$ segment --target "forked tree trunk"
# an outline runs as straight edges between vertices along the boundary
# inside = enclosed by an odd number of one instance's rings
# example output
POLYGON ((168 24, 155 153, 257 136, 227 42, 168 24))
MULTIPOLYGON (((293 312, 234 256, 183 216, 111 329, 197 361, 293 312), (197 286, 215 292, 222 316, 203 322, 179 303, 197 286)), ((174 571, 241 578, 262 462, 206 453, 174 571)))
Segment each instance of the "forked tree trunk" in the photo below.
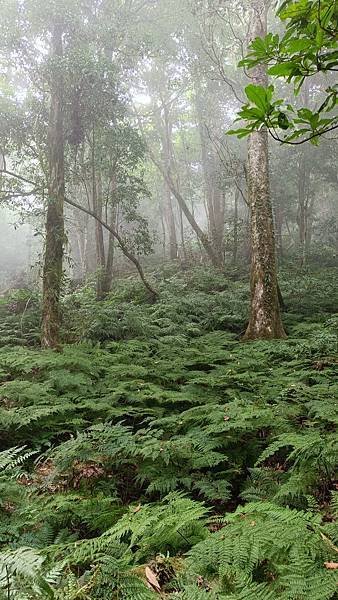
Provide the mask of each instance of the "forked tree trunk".
MULTIPOLYGON (((48 139, 49 165, 48 198, 46 225, 46 235, 43 274, 42 325, 41 336, 41 343, 43 347, 48 348, 58 349, 60 344, 60 312, 59 308, 62 279, 62 271, 64 240, 64 200, 65 192, 64 169, 64 152, 62 90, 62 75, 58 70, 52 76, 48 139)), ((52 58, 56 61, 61 62, 63 52, 62 29, 60 25, 56 23, 52 34, 51 49, 52 58)))
MULTIPOLYGON (((275 243, 269 181, 268 134, 266 128, 252 133, 249 140, 248 155, 248 172, 249 202, 251 213, 251 303, 250 318, 244 339, 269 339, 286 337, 282 324, 278 294, 275 243)), ((265 36, 267 29, 267 6, 265 0, 252 0, 252 28, 251 35, 252 39, 265 36)), ((267 74, 266 67, 258 65, 252 70, 253 84, 267 86, 267 74)))

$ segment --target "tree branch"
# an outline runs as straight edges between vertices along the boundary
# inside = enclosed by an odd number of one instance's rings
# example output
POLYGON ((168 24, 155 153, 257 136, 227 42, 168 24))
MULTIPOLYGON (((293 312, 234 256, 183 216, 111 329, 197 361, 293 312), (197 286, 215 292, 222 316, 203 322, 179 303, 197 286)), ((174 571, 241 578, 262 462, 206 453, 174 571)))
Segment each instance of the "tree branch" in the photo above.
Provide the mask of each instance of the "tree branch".
MULTIPOLYGON (((158 292, 152 288, 146 278, 142 267, 138 259, 128 250, 127 246, 122 238, 114 228, 97 216, 95 212, 80 205, 68 198, 64 198, 66 203, 96 219, 104 228, 110 232, 117 241, 123 253, 135 266, 145 287, 148 291, 152 300, 155 301, 158 297, 158 292)), ((31 185, 36 186, 36 183, 20 175, 5 169, 0 170, 0 175, 5 174, 20 180, 31 185)), ((33 193, 43 190, 43 186, 39 187, 35 187, 33 191, 29 194, 21 193, 20 195, 30 195, 33 193)))
POLYGON ((155 301, 158 297, 158 292, 153 289, 150 284, 145 277, 143 269, 140 263, 136 257, 128 250, 127 246, 119 234, 112 226, 108 224, 98 216, 95 212, 80 205, 66 197, 65 198, 66 203, 91 216, 102 225, 105 229, 109 231, 117 241, 123 253, 135 266, 144 285, 150 294, 152 300, 155 301))

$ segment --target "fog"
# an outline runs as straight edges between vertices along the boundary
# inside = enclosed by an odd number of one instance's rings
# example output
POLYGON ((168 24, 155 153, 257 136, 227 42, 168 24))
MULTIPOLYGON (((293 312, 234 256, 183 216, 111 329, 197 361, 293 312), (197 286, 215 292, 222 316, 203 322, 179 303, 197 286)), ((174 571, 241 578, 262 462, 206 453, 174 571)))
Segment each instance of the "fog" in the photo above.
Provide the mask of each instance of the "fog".
POLYGON ((0 600, 337 600, 338 439, 338 151, 338 0, 0 0, 0 600))
MULTIPOLYGON (((169 260, 184 266, 211 262, 248 269, 250 260, 250 217, 248 187, 247 140, 228 135, 230 129, 243 127, 244 121, 234 121, 242 105, 249 102, 245 89, 254 73, 239 64, 255 35, 249 3, 211 0, 86 1, 75 3, 65 1, 46 3, 41 13, 36 2, 3 2, 0 103, 1 111, 1 240, 0 269, 2 290, 22 284, 41 286, 50 184, 48 173, 48 144, 50 139, 53 90, 62 89, 60 120, 63 129, 65 190, 63 270, 66 277, 79 283, 104 276, 109 290, 116 276, 135 272, 135 266, 123 249, 123 245, 148 271, 169 260), (51 37, 54 25, 61 27, 62 69, 53 56, 51 37), (122 246, 109 229, 113 227, 122 241, 122 246)), ((338 244, 337 212, 337 141, 333 132, 311 130, 305 127, 319 107, 334 125, 333 103, 326 95, 334 83, 333 73, 323 67, 305 80, 298 95, 285 76, 271 76, 275 99, 282 98, 275 118, 280 121, 269 128, 269 184, 279 267, 291 260, 303 267, 311 261, 335 264, 338 244), (320 139, 320 148, 296 135, 294 144, 282 140, 295 131, 289 105, 303 120, 304 131, 315 131, 315 143, 320 139), (281 119, 288 124, 277 132, 281 119)), ((283 23, 271 7, 262 31, 283 34, 283 23)))

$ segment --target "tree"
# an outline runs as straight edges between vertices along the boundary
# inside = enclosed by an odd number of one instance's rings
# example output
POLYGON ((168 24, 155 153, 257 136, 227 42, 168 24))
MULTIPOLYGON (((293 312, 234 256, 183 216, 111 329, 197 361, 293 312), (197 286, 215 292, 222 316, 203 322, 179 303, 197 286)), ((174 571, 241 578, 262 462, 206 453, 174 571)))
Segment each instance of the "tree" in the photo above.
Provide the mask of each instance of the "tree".
MULTIPOLYGON (((16 128, 8 128, 3 139, 3 145, 12 144, 12 150, 16 147, 18 159, 23 153, 23 147, 27 148, 27 156, 21 160, 32 158, 31 169, 39 165, 44 177, 47 191, 46 209, 45 247, 42 279, 43 283, 41 340, 43 347, 58 348, 60 324, 59 304, 62 281, 64 244, 65 240, 64 227, 65 168, 64 119, 65 108, 63 95, 64 91, 64 37, 73 15, 67 0, 61 4, 54 1, 33 3, 29 0, 18 3, 4 3, 4 12, 6 17, 6 4, 18 17, 13 21, 6 21, 2 24, 5 42, 4 49, 11 61, 13 72, 22 75, 25 101, 25 106, 20 106, 16 102, 17 114, 24 124, 23 133, 19 132, 18 123, 16 128)), ((23 196, 41 195, 41 181, 37 181, 33 190, 21 192, 23 196)), ((14 172, 15 179, 25 182, 25 178, 14 172)), ((7 172, 5 160, 2 171, 7 172)), ((6 151, 4 147, 2 151, 5 157, 6 151)))
POLYGON ((330 0, 285 0, 277 14, 286 25, 286 32, 282 35, 265 32, 252 41, 248 54, 239 65, 251 69, 263 64, 268 67, 268 74, 277 80, 281 78, 293 83, 295 96, 297 95, 305 81, 317 75, 319 89, 317 107, 312 110, 306 106, 298 108, 284 99, 274 99, 274 85, 256 83, 255 87, 247 86, 246 91, 249 103, 243 106, 238 115, 238 119, 246 122, 245 127, 227 132, 242 138, 265 125, 274 139, 283 143, 297 145, 309 141, 317 146, 320 136, 338 128, 338 115, 333 112, 338 102, 338 85, 330 80, 330 74, 338 71, 338 30, 337 26, 338 10, 337 2, 330 0))
MULTIPOLYGON (((268 145, 268 130, 264 127, 259 130, 251 131, 248 148, 248 194, 251 213, 251 305, 250 318, 244 339, 264 339, 283 338, 285 334, 281 320, 276 269, 275 245, 272 208, 270 196, 268 145)), ((253 38, 265 34, 267 19, 267 5, 266 0, 252 0, 252 27, 251 34, 253 38)), ((253 84, 248 88, 254 90, 257 85, 266 86, 267 80, 267 73, 264 65, 256 65, 252 71, 253 84)))
POLYGON ((56 72, 51 74, 50 95, 50 107, 48 131, 48 197, 46 221, 46 233, 43 275, 42 320, 41 343, 44 348, 58 348, 60 341, 60 316, 59 312, 63 265, 64 233, 64 199, 65 195, 64 146, 63 117, 64 108, 63 101, 63 83, 62 72, 59 65, 63 57, 63 30, 61 22, 57 18, 52 32, 51 49, 51 58, 56 64, 56 72))
MULTIPOLYGON (((1 143, 2 199, 34 198, 34 203, 46 205, 46 230, 43 272, 42 343, 43 347, 58 348, 61 322, 59 308, 62 279, 62 263, 65 241, 63 203, 72 204, 67 192, 73 192, 73 163, 77 164, 79 147, 85 140, 91 152, 90 168, 91 204, 87 210, 79 202, 71 205, 95 218, 97 237, 99 243, 103 295, 110 286, 112 266, 112 237, 116 240, 122 252, 135 266, 152 299, 157 295, 146 279, 137 256, 142 246, 149 248, 145 221, 135 213, 139 194, 146 193, 138 164, 142 158, 142 142, 133 134, 128 138, 119 126, 122 112, 126 115, 125 103, 116 98, 116 86, 112 84, 112 78, 117 76, 111 57, 104 54, 104 37, 100 28, 102 24, 94 6, 86 1, 74 4, 66 0, 62 3, 51 0, 47 3, 38 3, 26 0, 17 6, 18 26, 13 33, 13 20, 2 24, 5 42, 3 65, 10 58, 15 69, 9 71, 8 80, 21 72, 26 90, 20 105, 6 97, 1 103, 5 105, 4 134, 1 143), (117 138, 121 138, 124 144, 122 154, 117 202, 125 202, 128 222, 137 223, 136 240, 131 233, 124 235, 115 230, 113 219, 107 224, 103 217, 102 178, 102 169, 97 166, 97 149, 94 143, 90 146, 88 140, 92 134, 100 136, 100 142, 111 133, 112 128, 116 133, 116 140, 110 140, 111 147, 115 148, 117 138), (108 229, 110 237, 106 263, 103 255, 104 243, 103 228, 108 229), (8 148, 16 172, 7 170, 6 156, 8 148), (22 40, 22 31, 26 31, 26 37, 22 40)), ((116 175, 110 163, 107 167, 110 171, 108 186, 116 175)), ((109 202, 106 213, 114 212, 114 206, 109 202)), ((131 127, 125 122, 123 131, 128 131, 131 127)))

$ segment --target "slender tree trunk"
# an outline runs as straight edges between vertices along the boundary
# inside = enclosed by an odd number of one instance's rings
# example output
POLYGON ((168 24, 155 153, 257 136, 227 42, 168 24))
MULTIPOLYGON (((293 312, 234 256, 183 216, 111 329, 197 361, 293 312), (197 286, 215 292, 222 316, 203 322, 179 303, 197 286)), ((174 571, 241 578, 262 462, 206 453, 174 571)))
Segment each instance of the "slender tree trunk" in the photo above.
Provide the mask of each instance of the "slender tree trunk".
MULTIPOLYGON (((338 198, 337 201, 335 203, 335 242, 336 254, 338 257, 338 198)), ((338 183, 338 175, 337 177, 337 185, 338 183)))
MULTIPOLYGON (((195 96, 195 102, 201 148, 201 155, 203 171, 204 187, 208 220, 209 238, 214 249, 214 253, 217 258, 218 266, 224 267, 224 214, 225 208, 224 195, 220 187, 220 167, 218 158, 215 155, 215 150, 211 146, 206 123, 206 112, 203 105, 202 98, 203 93, 201 87, 198 82, 195 82, 196 91, 195 96)), ((207 96, 211 91, 207 89, 207 96)))
POLYGON ((95 222, 89 220, 87 226, 85 245, 85 262, 86 276, 90 275, 95 272, 96 268, 96 259, 95 226, 95 222))
MULTIPOLYGON (((62 75, 58 69, 52 76, 48 139, 49 166, 48 183, 48 200, 46 222, 46 233, 45 252, 43 272, 42 328, 41 335, 41 343, 44 348, 58 349, 60 345, 60 298, 62 279, 64 240, 64 198, 65 194, 63 116, 63 86, 62 75)), ((51 47, 52 57, 59 66, 63 53, 62 29, 60 24, 56 23, 52 34, 51 47)))
POLYGON ((162 232, 162 239, 163 257, 165 260, 166 256, 166 230, 165 223, 164 210, 162 202, 160 198, 158 196, 159 209, 159 213, 161 226, 162 232))
POLYGON ((306 205, 307 201, 307 190, 306 192, 308 173, 304 152, 302 152, 299 160, 298 179, 298 205, 297 220, 299 235, 299 239, 301 255, 300 261, 303 268, 306 263, 307 239, 307 209, 306 205))
POLYGON ((145 287, 148 290, 151 301, 155 302, 158 297, 158 293, 150 284, 146 278, 142 267, 138 259, 128 248, 127 244, 119 233, 117 229, 103 221, 95 212, 90 209, 84 207, 69 198, 65 198, 66 203, 91 216, 97 221, 108 231, 113 235, 117 242, 124 256, 134 264, 145 287))
MULTIPOLYGON (((102 299, 104 295, 103 288, 102 290, 105 267, 105 251, 103 231, 103 227, 99 221, 95 221, 95 232, 96 254, 96 295, 98 300, 102 299)), ((102 220, 102 189, 100 173, 96 174, 95 158, 95 132, 93 127, 92 138, 92 154, 91 158, 92 164, 92 202, 93 210, 98 217, 102 220)))
MULTIPOLYGON (((207 236, 200 227, 196 221, 184 198, 178 189, 173 179, 171 171, 167 169, 163 162, 159 161, 156 155, 148 144, 147 144, 149 156, 154 164, 162 175, 172 194, 177 201, 179 206, 196 235, 210 261, 214 266, 219 267, 219 263, 217 255, 214 251, 212 244, 207 236)), ((145 143, 147 139, 143 132, 142 123, 136 111, 135 111, 140 127, 140 129, 143 133, 145 143)))
POLYGON ((235 266, 237 265, 238 249, 238 208, 239 192, 238 188, 235 189, 234 204, 234 217, 233 238, 233 265, 235 266))
POLYGON ((166 182, 163 183, 164 193, 165 221, 166 223, 168 234, 169 256, 170 260, 175 260, 178 255, 178 249, 176 229, 174 212, 172 204, 171 192, 166 182))
POLYGON ((283 259, 283 238, 282 234, 283 222, 283 210, 280 201, 274 206, 274 220, 276 235, 276 250, 279 261, 283 259))
POLYGON ((181 208, 179 208, 179 225, 180 229, 181 245, 183 259, 186 260, 186 249, 184 235, 184 226, 183 213, 181 208))
MULTIPOLYGON (((176 229, 175 218, 172 201, 172 194, 167 182, 164 180, 164 195, 165 217, 167 226, 169 246, 169 256, 171 260, 175 260, 178 255, 178 247, 176 229)), ((162 132, 162 150, 163 160, 165 167, 168 171, 173 171, 173 156, 171 134, 172 136, 172 125, 170 121, 169 112, 165 103, 163 103, 164 125, 162 132)))
POLYGON ((193 230, 202 246, 210 261, 215 267, 220 267, 218 257, 214 250, 213 246, 208 237, 199 226, 192 213, 179 190, 177 188, 171 176, 170 172, 168 173, 157 160, 152 152, 149 151, 152 160, 162 174, 177 201, 179 206, 193 230))
POLYGON ((298 205, 297 220, 299 236, 299 241, 301 253, 300 263, 303 268, 307 262, 307 255, 311 241, 312 229, 312 219, 313 213, 314 197, 311 193, 311 186, 310 182, 311 174, 305 155, 304 150, 299 158, 298 181, 298 205))
MULTIPOLYGON (((111 232, 109 232, 108 244, 106 266, 105 264, 104 275, 102 282, 102 287, 101 289, 103 298, 107 296, 111 289, 113 276, 114 259, 115 251, 115 239, 111 232)), ((116 210, 112 208, 111 213, 110 223, 111 227, 116 227, 116 210)))
MULTIPOLYGON (((266 128, 252 133, 249 140, 248 155, 249 204, 251 211, 251 307, 249 324, 243 339, 269 339, 286 337, 282 324, 278 294, 276 260, 272 208, 270 196, 268 148, 268 133, 266 128)), ((265 0, 252 0, 252 39, 265 36, 267 29, 267 9, 265 0)), ((265 66, 258 65, 252 71, 254 84, 267 86, 267 72, 265 66)))
MULTIPOLYGON (((302 149, 300 154, 298 166, 298 204, 297 221, 299 233, 300 253, 301 251, 300 263, 303 268, 306 264, 307 260, 308 236, 308 229, 307 225, 308 213, 309 185, 310 171, 307 161, 305 149, 302 149)), ((309 83, 306 79, 301 91, 301 100, 305 107, 309 106, 309 83)))

